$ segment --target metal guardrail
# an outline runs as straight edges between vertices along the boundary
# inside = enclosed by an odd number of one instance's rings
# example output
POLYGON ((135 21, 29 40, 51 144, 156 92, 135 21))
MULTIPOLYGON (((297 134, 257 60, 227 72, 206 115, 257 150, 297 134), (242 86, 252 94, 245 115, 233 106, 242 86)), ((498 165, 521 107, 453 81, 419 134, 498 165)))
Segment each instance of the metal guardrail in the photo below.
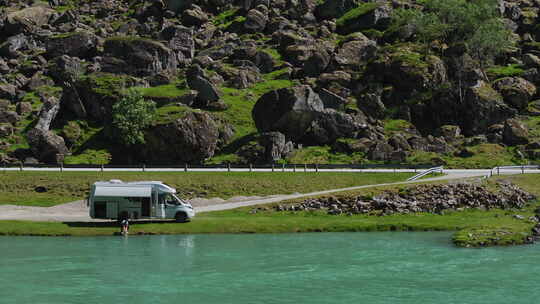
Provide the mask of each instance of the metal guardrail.
POLYGON ((139 169, 144 172, 147 169, 156 169, 167 168, 186 171, 202 169, 220 169, 224 170, 243 169, 247 170, 264 169, 275 171, 289 170, 298 171, 304 170, 315 171, 327 169, 351 169, 355 170, 372 169, 402 169, 423 170, 429 168, 434 165, 426 164, 418 165, 396 164, 255 164, 242 165, 224 164, 209 165, 191 164, 153 164, 149 165, 145 164, 135 165, 107 165, 85 164, 78 164, 74 165, 66 164, 53 165, 47 164, 29 164, 22 163, 18 164, 3 164, 4 171, 7 167, 11 169, 17 168, 21 171, 36 169, 57 169, 61 171, 64 169, 94 169, 98 171, 104 171, 108 169, 139 169))
POLYGON ((440 167, 434 167, 424 171, 406 180, 409 181, 414 181, 429 174, 437 172, 443 173, 443 166, 438 166, 440 167))
POLYGON ((517 170, 515 169, 521 170, 522 174, 527 169, 540 169, 540 165, 516 165, 512 166, 498 166, 491 169, 488 175, 484 177, 489 178, 493 176, 496 171, 496 175, 500 175, 500 172, 506 170, 517 170))

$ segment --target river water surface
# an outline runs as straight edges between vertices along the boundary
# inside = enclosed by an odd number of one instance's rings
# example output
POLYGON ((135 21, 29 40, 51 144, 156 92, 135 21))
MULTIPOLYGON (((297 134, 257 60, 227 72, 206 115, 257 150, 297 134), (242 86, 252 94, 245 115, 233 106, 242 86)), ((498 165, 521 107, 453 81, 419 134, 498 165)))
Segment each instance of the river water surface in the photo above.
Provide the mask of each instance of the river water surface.
POLYGON ((82 303, 86 304, 127 303, 421 303, 538 303, 540 296, 538 281, 540 274, 540 245, 482 249, 457 249, 450 242, 450 233, 375 233, 330 233, 294 234, 145 236, 80 238, 0 237, 0 303, 82 303))

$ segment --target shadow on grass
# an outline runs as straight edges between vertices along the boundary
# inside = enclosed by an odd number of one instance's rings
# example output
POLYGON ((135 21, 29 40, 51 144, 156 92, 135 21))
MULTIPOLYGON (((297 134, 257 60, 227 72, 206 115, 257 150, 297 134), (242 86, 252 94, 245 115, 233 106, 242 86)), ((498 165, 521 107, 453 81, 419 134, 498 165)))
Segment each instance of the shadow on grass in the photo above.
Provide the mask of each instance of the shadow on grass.
MULTIPOLYGON (((120 226, 115 220, 110 222, 62 222, 66 225, 73 228, 108 228, 115 227, 119 228, 120 226)), ((157 224, 178 223, 174 220, 146 220, 144 221, 131 221, 129 225, 133 227, 136 226, 150 224, 157 224)))

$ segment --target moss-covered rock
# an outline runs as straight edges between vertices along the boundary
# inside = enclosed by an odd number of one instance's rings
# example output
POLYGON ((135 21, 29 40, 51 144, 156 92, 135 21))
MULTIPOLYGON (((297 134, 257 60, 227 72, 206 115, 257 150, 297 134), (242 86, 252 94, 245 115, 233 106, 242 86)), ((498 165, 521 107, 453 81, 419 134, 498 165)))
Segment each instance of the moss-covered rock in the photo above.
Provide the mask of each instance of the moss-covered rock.
POLYGON ((358 5, 357 7, 350 10, 342 16, 336 21, 337 31, 342 34, 346 34, 361 30, 372 29, 384 29, 389 25, 392 8, 381 2, 366 2, 358 5))
POLYGON ((167 47, 160 42, 149 39, 137 37, 120 36, 107 39, 104 45, 104 56, 102 66, 103 72, 120 73, 124 73, 135 76, 146 76, 153 75, 165 71, 174 71, 178 65, 177 56, 167 47))
POLYGON ((93 57, 97 51, 97 36, 91 33, 85 32, 75 32, 66 34, 54 36, 47 40, 46 47, 48 57, 55 57, 63 55, 67 55, 82 58, 93 57))

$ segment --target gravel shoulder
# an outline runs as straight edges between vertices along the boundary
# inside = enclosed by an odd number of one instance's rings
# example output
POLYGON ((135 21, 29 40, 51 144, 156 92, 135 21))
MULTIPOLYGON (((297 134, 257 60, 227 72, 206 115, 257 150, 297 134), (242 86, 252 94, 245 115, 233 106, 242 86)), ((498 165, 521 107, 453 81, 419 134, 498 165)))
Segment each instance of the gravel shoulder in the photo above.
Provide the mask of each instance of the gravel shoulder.
MULTIPOLYGON (((90 219, 88 209, 84 200, 76 201, 51 207, 40 207, 9 205, 0 205, 0 220, 18 220, 48 222, 100 222, 105 220, 90 219)), ((220 198, 215 198, 207 199, 197 198, 190 200, 197 213, 232 209, 241 207, 272 203, 286 200, 318 195, 328 194, 336 192, 355 190, 373 187, 392 185, 406 184, 411 182, 399 182, 392 183, 368 185, 306 193, 296 193, 287 195, 257 196, 239 196, 224 200, 220 198)), ((430 181, 447 180, 469 178, 478 176, 478 174, 468 173, 461 174, 453 174, 420 180, 423 182, 430 181)))

